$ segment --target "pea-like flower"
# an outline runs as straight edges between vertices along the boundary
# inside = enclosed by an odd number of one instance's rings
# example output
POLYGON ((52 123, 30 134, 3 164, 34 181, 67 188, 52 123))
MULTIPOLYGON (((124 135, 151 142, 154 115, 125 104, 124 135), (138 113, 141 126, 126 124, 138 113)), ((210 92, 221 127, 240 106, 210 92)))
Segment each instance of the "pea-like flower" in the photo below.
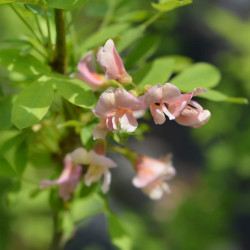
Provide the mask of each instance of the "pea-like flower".
POLYGON ((73 73, 72 76, 84 82, 88 85, 90 86, 93 91, 97 91, 107 86, 107 81, 108 81, 104 75, 98 73, 95 66, 95 58, 93 52, 94 51, 89 51, 78 63, 78 68, 79 72, 77 73, 73 73))
POLYGON ((133 185, 138 188, 141 188, 144 193, 148 195, 152 199, 160 199, 163 195, 164 192, 170 193, 170 189, 168 185, 164 180, 169 180, 174 177, 176 172, 173 166, 172 167, 171 154, 161 159, 156 159, 149 157, 141 155, 136 159, 135 164, 136 169, 137 173, 136 177, 134 177, 133 181, 133 185))
POLYGON ((42 189, 57 185, 59 186, 59 196, 65 201, 69 200, 74 191, 77 186, 79 181, 80 181, 82 170, 81 166, 77 164, 74 164, 71 156, 67 155, 64 160, 64 168, 60 176, 57 180, 52 181, 48 180, 44 180, 40 181, 40 188, 42 189))
POLYGON ((97 105, 93 111, 98 118, 102 119, 101 122, 94 127, 93 134, 94 140, 99 138, 104 139, 108 131, 116 131, 120 125, 121 129, 129 132, 133 132, 137 128, 138 124, 136 119, 133 113, 135 111, 141 110, 145 108, 145 104, 140 101, 134 96, 122 88, 117 88, 115 91, 112 87, 103 92, 98 101, 97 105))
POLYGON ((123 84, 127 84, 131 83, 132 79, 130 75, 126 72, 124 65, 115 47, 115 45, 112 39, 108 39, 104 46, 105 47, 99 47, 99 49, 97 55, 97 61, 102 69, 105 73, 106 78, 111 79, 113 79, 123 84))
POLYGON ((109 188, 111 181, 111 174, 109 170, 109 169, 117 166, 117 165, 114 161, 107 157, 103 155, 97 154, 94 150, 88 151, 90 152, 87 151, 83 148, 79 148, 72 152, 71 156, 73 160, 76 164, 80 164, 86 166, 87 164, 87 171, 85 175, 84 176, 84 180, 86 185, 89 186, 94 182, 98 181, 103 175, 104 179, 102 186, 102 190, 104 194, 105 193, 109 190, 109 188))
POLYGON ((165 116, 166 114, 170 120, 175 119, 176 122, 182 125, 196 128, 201 126, 206 123, 209 119, 211 115, 209 111, 204 109, 196 102, 190 99, 195 96, 206 93, 206 90, 201 88, 196 88, 193 92, 185 94, 181 94, 180 90, 175 86, 167 82, 165 85, 158 84, 154 86, 144 95, 139 98, 143 103, 149 107, 155 123, 160 124, 164 123, 166 119, 165 116))

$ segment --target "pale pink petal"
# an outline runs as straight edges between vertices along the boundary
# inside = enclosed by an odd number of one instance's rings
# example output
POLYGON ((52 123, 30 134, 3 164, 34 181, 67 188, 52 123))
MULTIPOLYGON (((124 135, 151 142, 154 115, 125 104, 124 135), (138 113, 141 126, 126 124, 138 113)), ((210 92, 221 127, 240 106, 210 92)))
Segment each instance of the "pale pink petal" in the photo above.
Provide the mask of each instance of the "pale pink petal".
POLYGON ((97 54, 97 61, 102 69, 105 73, 105 76, 110 79, 114 79, 122 83, 130 83, 132 79, 131 78, 127 73, 125 69, 122 61, 117 51, 116 51, 114 43, 112 39, 110 39, 105 43, 104 47, 100 47, 97 54))
POLYGON ((82 171, 82 167, 78 165, 79 166, 75 166, 75 168, 72 174, 72 181, 69 181, 61 184, 59 189, 59 193, 60 197, 62 197, 65 202, 66 200, 70 199, 70 198, 78 184, 80 180, 80 178, 82 171))
POLYGON ((84 165, 89 164, 89 159, 87 150, 83 148, 78 148, 71 153, 71 157, 74 163, 77 164, 82 164, 84 165))
POLYGON ((149 195, 150 199, 154 200, 158 200, 162 198, 164 192, 162 188, 160 188, 162 187, 157 185, 155 186, 154 187, 150 189, 150 188, 143 190, 145 192, 149 195))
POLYGON ((95 108, 94 112, 98 117, 102 119, 102 118, 110 116, 115 110, 116 109, 115 94, 114 90, 111 88, 109 88, 102 93, 99 99, 95 108))
POLYGON ((80 179, 82 170, 81 166, 77 165, 75 166, 70 155, 65 156, 64 164, 64 168, 62 173, 58 179, 53 181, 46 180, 42 180, 40 183, 40 188, 42 189, 50 187, 55 185, 59 185, 60 186, 59 190, 59 194, 61 198, 62 198, 66 201, 70 198, 80 179))
POLYGON ((139 97, 139 100, 145 103, 146 106, 148 106, 155 103, 160 103, 162 101, 163 95, 162 85, 160 84, 156 84, 158 85, 155 85, 147 91, 144 95, 139 97))
POLYGON ((89 155, 90 165, 97 166, 98 166, 98 167, 103 169, 116 167, 117 165, 114 161, 107 157, 102 155, 97 154, 95 151, 91 150, 89 153, 89 155))
POLYGON ((169 83, 165 83, 167 84, 163 85, 162 90, 163 94, 163 98, 162 98, 164 102, 169 101, 175 101, 181 98, 182 96, 180 90, 175 86, 169 83))
POLYGON ((166 120, 164 112, 163 112, 161 107, 154 104, 152 105, 150 105, 150 111, 153 117, 155 124, 163 124, 165 121, 166 120))
POLYGON ((174 120, 180 124, 185 126, 189 126, 194 128, 198 128, 205 124, 209 119, 211 115, 211 113, 207 110, 203 110, 198 112, 198 110, 194 109, 189 110, 187 109, 186 108, 183 116, 182 114, 174 120))
POLYGON ((93 51, 90 51, 79 61, 78 66, 78 70, 79 70, 81 74, 80 76, 75 74, 76 78, 80 79, 81 80, 87 84, 95 91, 100 89, 104 87, 105 85, 105 79, 104 75, 101 75, 97 73, 94 63, 95 57, 94 59, 93 51))
POLYGON ((121 88, 117 88, 115 92, 115 97, 116 103, 118 107, 126 109, 130 109, 134 111, 136 110, 140 110, 145 108, 145 105, 134 96, 125 90, 121 88))
POLYGON ((103 193, 107 193, 108 192, 111 181, 111 173, 109 171, 105 171, 107 172, 104 172, 104 178, 102 186, 102 189, 103 193))
POLYGON ((194 89, 194 91, 192 92, 192 96, 195 96, 206 93, 208 91, 206 89, 202 88, 198 88, 194 89))
POLYGON ((93 131, 93 138, 94 140, 98 139, 102 139, 105 140, 106 135, 108 131, 107 132, 106 124, 105 120, 102 120, 101 122, 94 126, 93 131))
POLYGON ((142 109, 142 110, 133 111, 133 116, 137 119, 141 118, 145 115, 146 111, 146 109, 142 109))
POLYGON ((134 132, 138 125, 136 118, 134 117, 132 112, 126 112, 120 119, 120 121, 121 129, 126 131, 129 132, 134 132))

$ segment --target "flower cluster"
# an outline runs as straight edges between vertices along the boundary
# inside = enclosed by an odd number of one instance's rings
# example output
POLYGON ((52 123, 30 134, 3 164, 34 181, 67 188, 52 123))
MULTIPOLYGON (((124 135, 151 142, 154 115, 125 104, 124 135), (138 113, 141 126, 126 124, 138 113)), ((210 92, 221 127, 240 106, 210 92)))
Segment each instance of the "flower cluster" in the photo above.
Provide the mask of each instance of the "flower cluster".
POLYGON ((93 150, 89 151, 83 148, 79 148, 69 154, 65 157, 63 170, 60 176, 57 180, 52 181, 48 180, 44 180, 40 181, 40 188, 42 189, 50 187, 56 185, 60 185, 59 193, 60 197, 66 200, 70 199, 71 195, 74 191, 82 177, 83 171, 85 174, 83 178, 86 186, 90 186, 92 183, 98 181, 103 175, 104 179, 102 186, 102 190, 105 194, 109 190, 109 186, 111 181, 111 175, 109 169, 117 166, 116 163, 109 158, 103 155, 99 154, 93 150))
MULTIPOLYGON (((137 118, 142 117, 148 107, 156 124, 163 124, 166 120, 166 115, 170 120, 174 120, 181 125, 197 128, 205 124, 209 119, 211 115, 208 110, 203 110, 202 106, 191 99, 196 96, 205 93, 206 89, 198 88, 194 89, 192 93, 182 94, 178 88, 170 83, 161 84, 157 84, 137 93, 133 90, 127 91, 124 87, 129 84, 133 85, 131 76, 126 71, 122 61, 116 49, 113 41, 110 39, 105 43, 104 47, 100 47, 97 53, 97 61, 101 68, 106 74, 99 74, 95 66, 94 55, 92 51, 88 52, 78 63, 78 73, 74 73, 73 76, 81 80, 90 86, 93 91, 99 91, 104 88, 108 88, 101 95, 93 112, 101 121, 93 128, 93 138, 105 140, 107 132, 116 131, 119 129, 129 132, 134 132, 138 125, 137 118), (114 88, 110 87, 115 82, 122 87, 114 88)), ((86 186, 90 186, 94 182, 98 181, 103 176, 102 190, 105 194, 109 189, 111 178, 110 168, 116 167, 116 163, 105 156, 104 146, 102 150, 92 150, 88 152, 83 148, 79 148, 66 156, 64 162, 64 167, 61 176, 55 181, 44 180, 40 182, 40 188, 46 188, 55 185, 60 185, 59 194, 64 200, 68 200, 82 178, 83 178, 86 186)), ((171 191, 165 181, 174 177, 175 172, 170 155, 160 159, 156 159, 141 155, 137 155, 133 158, 132 163, 136 171, 136 175, 132 182, 135 187, 140 188, 152 199, 157 199, 161 198, 164 192, 171 191)))
MULTIPOLYGON (((169 83, 163 85, 157 84, 148 89, 146 93, 138 98, 134 96, 134 92, 129 92, 122 88, 113 89, 109 88, 102 93, 94 110, 95 115, 102 120, 95 127, 93 133, 94 139, 104 139, 108 131, 115 131, 119 128, 128 132, 132 132, 137 128, 138 124, 136 120, 135 111, 143 110, 149 107, 151 113, 156 124, 162 124, 166 121, 165 114, 170 120, 174 120, 181 125, 197 128, 206 123, 209 119, 211 114, 208 110, 203 110, 202 106, 192 100, 192 97, 205 93, 206 89, 196 88, 193 92, 185 94, 181 94, 180 90, 175 86, 169 83)), ((112 79, 117 81, 124 85, 132 82, 132 78, 125 70, 122 60, 117 52, 113 41, 109 39, 104 46, 99 48, 97 55, 97 61, 104 72, 106 76, 98 74, 94 66, 94 59, 93 52, 89 52, 79 61, 78 68, 81 73, 81 79, 90 86, 94 91, 108 86, 108 79, 112 79)))

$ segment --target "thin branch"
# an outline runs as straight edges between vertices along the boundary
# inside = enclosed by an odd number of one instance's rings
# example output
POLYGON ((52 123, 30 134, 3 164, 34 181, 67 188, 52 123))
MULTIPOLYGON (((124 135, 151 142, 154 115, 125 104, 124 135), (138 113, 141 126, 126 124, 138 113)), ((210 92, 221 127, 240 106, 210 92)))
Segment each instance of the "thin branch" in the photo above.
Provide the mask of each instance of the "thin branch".
POLYGON ((67 60, 66 41, 65 22, 65 20, 64 11, 60 9, 55 9, 55 14, 56 34, 56 43, 55 54, 54 59, 51 65, 54 70, 55 71, 62 74, 66 74, 67 70, 66 66, 67 64, 67 60))

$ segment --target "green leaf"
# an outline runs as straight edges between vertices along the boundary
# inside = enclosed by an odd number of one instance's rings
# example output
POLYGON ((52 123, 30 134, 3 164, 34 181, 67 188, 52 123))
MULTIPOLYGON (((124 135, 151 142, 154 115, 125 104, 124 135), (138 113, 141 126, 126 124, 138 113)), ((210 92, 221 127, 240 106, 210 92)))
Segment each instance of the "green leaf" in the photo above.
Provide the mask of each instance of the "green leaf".
POLYGON ((20 51, 21 50, 13 49, 4 49, 0 50, 0 64, 7 68, 9 71, 16 72, 20 73, 24 75, 37 75, 49 72, 49 67, 45 64, 41 62, 30 54, 25 54, 20 51))
POLYGON ((159 37, 157 36, 148 36, 146 37, 141 39, 131 51, 127 57, 125 63, 125 67, 127 68, 131 68, 135 66, 135 65, 139 65, 142 63, 155 52, 158 46, 159 42, 159 37))
POLYGON ((154 3, 152 3, 152 7, 158 10, 159 11, 163 12, 167 12, 172 10, 176 8, 182 7, 184 6, 192 3, 192 0, 160 0, 158 4, 154 3))
POLYGON ((46 114, 52 102, 53 98, 53 85, 50 77, 46 76, 42 76, 30 85, 23 90, 17 97, 14 102, 12 112, 12 122, 20 129, 22 129, 33 125, 40 121, 46 114))
POLYGON ((107 217, 108 219, 108 224, 110 236, 113 243, 116 246, 120 249, 123 250, 128 250, 132 249, 132 242, 130 237, 121 220, 121 219, 114 214, 112 213, 108 213, 107 217))
POLYGON ((17 175, 16 171, 14 170, 5 158, 0 157, 0 176, 9 177, 13 177, 17 175))
POLYGON ((120 39, 117 45, 116 44, 116 48, 118 52, 122 52, 124 50, 132 44, 137 40, 142 37, 145 30, 144 26, 136 26, 138 27, 128 29, 128 30, 124 32, 120 35, 120 39))
POLYGON ((44 5, 52 8, 65 9, 72 9, 78 7, 79 7, 84 4, 87 0, 0 0, 0 4, 9 3, 18 3, 31 4, 44 5))
POLYGON ((22 175, 27 165, 28 155, 28 146, 26 141, 22 141, 17 147, 15 153, 15 160, 14 158, 15 167, 19 175, 22 175))
POLYGON ((221 76, 219 70, 215 67, 214 66, 207 63, 196 63, 191 66, 179 74, 175 77, 171 79, 171 83, 175 85, 183 91, 190 92, 194 90, 194 88, 203 88, 207 89, 213 87, 215 87, 219 82, 221 78, 221 76))
POLYGON ((96 102, 96 100, 93 92, 88 85, 76 79, 73 79, 53 74, 53 79, 58 90, 61 95, 67 100, 73 104, 84 108, 91 108, 96 102))
POLYGON ((12 97, 5 97, 1 98, 0 96, 0 111, 1 117, 0 126, 0 130, 4 130, 9 128, 12 125, 11 120, 11 115, 12 101, 12 97))
POLYGON ((85 126, 81 128, 80 135, 82 144, 88 149, 89 144, 93 144, 94 140, 93 142, 93 129, 96 124, 97 123, 94 123, 86 125, 85 126))
MULTIPOLYGON (((138 10, 134 11, 126 12, 124 13, 126 14, 120 15, 115 16, 116 21, 119 22, 141 22, 146 20, 150 18, 154 13, 153 11, 143 10, 138 10)), ((139 25, 138 27, 140 27, 139 25)))
POLYGON ((46 4, 46 6, 53 8, 64 9, 71 9, 82 6, 87 0, 45 0, 46 4))
POLYGON ((173 71, 174 73, 178 73, 184 70, 192 64, 192 62, 193 62, 191 58, 183 56, 177 55, 169 55, 171 56, 166 56, 163 58, 167 58, 175 60, 174 61, 174 66, 173 71))
POLYGON ((208 88, 207 93, 204 94, 199 96, 199 97, 214 101, 220 101, 236 103, 241 104, 248 104, 248 100, 246 98, 236 97, 229 97, 226 95, 216 90, 210 89, 209 90, 208 88))
POLYGON ((37 4, 41 5, 44 4, 44 0, 0 0, 0 4, 9 3, 17 3, 32 4, 37 4))
POLYGON ((115 24, 104 28, 94 33, 93 35, 86 39, 80 49, 85 52, 88 50, 93 48, 102 44, 108 40, 108 39, 116 36, 122 34, 122 32, 129 29, 129 25, 127 24, 115 24))
POLYGON ((81 220, 94 215, 102 212, 105 210, 104 203, 103 199, 98 195, 96 194, 92 194, 94 195, 88 196, 85 198, 79 199, 75 201, 72 205, 71 211, 72 217, 74 222, 78 222, 81 220))
POLYGON ((170 77, 172 73, 174 65, 174 60, 167 58, 159 58, 150 63, 145 64, 145 66, 144 66, 133 74, 132 73, 133 81, 141 88, 142 88, 146 85, 154 85, 160 83, 165 83, 170 77))

